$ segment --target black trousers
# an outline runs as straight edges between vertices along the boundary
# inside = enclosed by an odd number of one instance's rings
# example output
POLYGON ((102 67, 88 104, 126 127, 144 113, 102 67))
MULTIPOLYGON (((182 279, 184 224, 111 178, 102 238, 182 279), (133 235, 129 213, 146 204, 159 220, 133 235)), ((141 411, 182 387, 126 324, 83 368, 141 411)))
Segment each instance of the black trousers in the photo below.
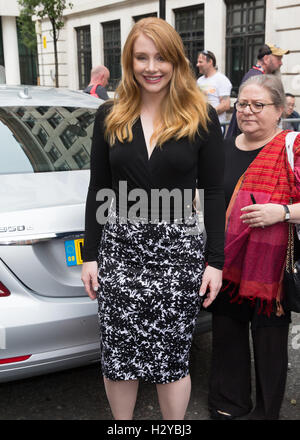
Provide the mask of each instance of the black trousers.
MULTIPOLYGON (((212 363, 209 396, 209 407, 226 412, 238 417, 249 413, 253 407, 251 397, 251 357, 249 335, 249 322, 244 322, 225 316, 213 314, 213 334, 212 363)), ((284 394, 287 374, 288 358, 288 340, 289 324, 278 326, 255 327, 251 329, 253 343, 254 359, 256 378, 256 406, 249 418, 258 419, 275 420, 279 418, 279 414, 284 394)))

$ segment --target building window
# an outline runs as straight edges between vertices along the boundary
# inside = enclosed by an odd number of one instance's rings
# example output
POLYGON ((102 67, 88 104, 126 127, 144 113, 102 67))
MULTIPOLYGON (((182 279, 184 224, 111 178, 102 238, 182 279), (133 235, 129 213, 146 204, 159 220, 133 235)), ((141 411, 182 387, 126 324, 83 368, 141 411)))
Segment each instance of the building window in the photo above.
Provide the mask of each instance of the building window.
POLYGON ((102 23, 103 31, 104 65, 110 70, 110 80, 108 86, 109 91, 115 90, 116 87, 121 78, 121 51, 120 28, 120 21, 111 21, 113 22, 102 23))
POLYGON ((66 149, 70 149, 74 143, 77 139, 78 138, 74 132, 74 129, 71 127, 73 126, 68 126, 63 132, 60 136, 61 139, 66 149))
POLYGON ((43 127, 40 127, 40 128, 37 134, 37 138, 39 139, 43 146, 45 146, 47 142, 49 137, 48 134, 43 127))
POLYGON ((56 170, 59 171, 66 171, 71 170, 70 166, 65 160, 63 163, 55 167, 56 170))
POLYGON ((89 155, 83 146, 77 153, 73 155, 73 158, 77 164, 79 168, 79 169, 86 168, 89 166, 89 155))
POLYGON ((2 20, 0 16, 0 65, 4 66, 4 56, 3 47, 2 30, 2 20))
POLYGON ((47 153, 52 163, 56 162, 62 155, 62 154, 57 148, 55 145, 52 145, 50 149, 47 153))
POLYGON ((155 12, 151 13, 150 13, 137 16, 134 16, 133 19, 135 23, 144 18, 153 17, 157 17, 157 13, 155 12))
POLYGON ((25 108, 23 107, 19 107, 16 112, 17 115, 21 118, 24 116, 25 112, 25 108))
POLYGON ((227 6, 226 33, 226 74, 233 84, 232 95, 236 96, 241 81, 243 76, 256 61, 259 48, 264 44, 265 36, 265 22, 266 0, 238 1, 230 0, 226 0, 227 6))
POLYGON ((77 118, 80 123, 80 127, 84 129, 85 129, 91 125, 94 121, 95 120, 95 116, 93 113, 85 112, 84 114, 77 116, 77 118))
POLYGON ((79 90, 86 88, 90 81, 90 74, 92 66, 91 57, 91 43, 90 26, 85 26, 76 28, 77 38, 77 48, 78 62, 79 84, 79 90))
POLYGON ((35 109, 42 115, 45 115, 47 111, 48 111, 50 107, 46 106, 40 106, 35 109))
POLYGON ((29 128, 33 129, 36 123, 36 119, 29 113, 30 114, 27 114, 23 120, 29 128))
POLYGON ((185 48, 187 58, 189 59, 192 66, 194 70, 196 75, 198 75, 198 71, 196 67, 198 54, 200 51, 204 49, 204 6, 203 4, 196 7, 190 7, 178 9, 174 10, 175 18, 175 28, 181 37, 185 48))
POLYGON ((37 47, 35 40, 35 45, 30 48, 26 46, 23 41, 18 20, 17 21, 17 34, 19 55, 20 73, 21 84, 32 85, 37 85, 38 70, 37 47))
POLYGON ((63 121, 63 117, 57 112, 55 112, 48 120, 49 123, 54 129, 59 126, 59 124, 63 121))

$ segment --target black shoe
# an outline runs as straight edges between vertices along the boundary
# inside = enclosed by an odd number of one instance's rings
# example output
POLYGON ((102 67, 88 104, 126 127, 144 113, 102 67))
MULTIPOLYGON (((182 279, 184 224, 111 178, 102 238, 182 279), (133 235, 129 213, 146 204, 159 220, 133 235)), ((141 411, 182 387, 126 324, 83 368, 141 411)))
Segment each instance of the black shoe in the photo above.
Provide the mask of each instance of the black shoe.
POLYGON ((210 411, 210 415, 212 420, 234 420, 236 417, 230 414, 224 414, 215 409, 211 409, 210 411))

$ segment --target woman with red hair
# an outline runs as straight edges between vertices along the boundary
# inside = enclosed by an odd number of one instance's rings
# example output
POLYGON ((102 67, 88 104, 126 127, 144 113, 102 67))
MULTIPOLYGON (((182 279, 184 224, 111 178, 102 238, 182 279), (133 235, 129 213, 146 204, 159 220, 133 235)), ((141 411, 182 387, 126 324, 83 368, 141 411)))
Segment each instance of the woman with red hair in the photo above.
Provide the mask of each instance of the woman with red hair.
POLYGON ((163 419, 183 419, 190 397, 189 355, 194 327, 201 304, 199 292, 210 291, 204 302, 207 306, 213 301, 221 285, 224 237, 223 156, 221 131, 216 112, 205 103, 185 56, 182 40, 172 26, 159 18, 146 18, 135 24, 126 41, 122 57, 123 77, 116 91, 114 100, 101 106, 96 117, 91 156, 91 178, 87 200, 86 225, 82 279, 91 298, 98 298, 101 345, 101 362, 107 396, 115 419, 132 419, 140 379, 156 384, 163 419), (207 259, 204 258, 203 236, 191 204, 197 187, 204 188, 205 213, 204 217, 207 234, 207 259), (114 206, 109 209, 107 222, 102 226, 96 219, 102 208, 98 191, 111 188, 115 196, 114 206), (154 202, 157 191, 171 196, 167 212, 154 202), (143 215, 139 215, 133 196, 138 194, 146 206, 138 202, 143 215), (186 202, 184 197, 189 191, 191 203, 186 202), (124 192, 129 210, 124 206, 124 192))

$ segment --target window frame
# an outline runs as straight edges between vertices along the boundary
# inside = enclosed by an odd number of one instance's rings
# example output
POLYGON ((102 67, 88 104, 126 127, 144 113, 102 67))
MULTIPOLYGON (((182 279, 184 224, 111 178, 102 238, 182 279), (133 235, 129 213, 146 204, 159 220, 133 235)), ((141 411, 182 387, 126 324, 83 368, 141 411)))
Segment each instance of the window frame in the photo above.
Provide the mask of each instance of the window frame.
POLYGON ((136 23, 139 21, 139 20, 150 17, 157 17, 157 12, 151 12, 153 13, 148 13, 140 15, 134 16, 132 18, 135 24, 136 23))
POLYGON ((116 88, 121 78, 121 25, 120 20, 114 20, 110 21, 101 23, 102 27, 103 39, 103 47, 104 65, 109 69, 110 73, 110 77, 109 82, 107 88, 108 91, 114 91, 116 88), (109 38, 109 34, 112 34, 112 38, 109 38))
POLYGON ((178 8, 173 10, 174 14, 174 27, 181 37, 184 45, 187 58, 189 59, 196 76, 198 77, 199 73, 197 67, 196 67, 198 55, 204 48, 204 4, 198 4, 200 5, 186 7, 182 8, 178 8), (180 28, 180 21, 188 20, 193 23, 194 19, 195 21, 195 12, 199 13, 199 17, 196 17, 196 19, 199 18, 200 22, 200 27, 186 26, 189 30, 184 29, 184 27, 180 28), (183 14, 181 18, 179 14, 183 14))
POLYGON ((85 26, 75 27, 76 32, 77 50, 77 59, 78 75, 79 89, 81 90, 85 89, 88 85, 90 81, 90 74, 92 67, 91 37, 91 33, 90 24, 85 26))
POLYGON ((3 42, 2 24, 2 18, 0 15, 0 65, 4 67, 5 67, 4 53, 3 42))
POLYGON ((237 96, 238 89, 242 79, 245 74, 257 60, 258 49, 264 44, 265 40, 266 0, 226 0, 226 76, 232 81, 232 96, 237 96), (263 21, 255 22, 255 11, 263 8, 263 21), (239 13, 241 19, 239 23, 234 23, 234 15, 239 13))

